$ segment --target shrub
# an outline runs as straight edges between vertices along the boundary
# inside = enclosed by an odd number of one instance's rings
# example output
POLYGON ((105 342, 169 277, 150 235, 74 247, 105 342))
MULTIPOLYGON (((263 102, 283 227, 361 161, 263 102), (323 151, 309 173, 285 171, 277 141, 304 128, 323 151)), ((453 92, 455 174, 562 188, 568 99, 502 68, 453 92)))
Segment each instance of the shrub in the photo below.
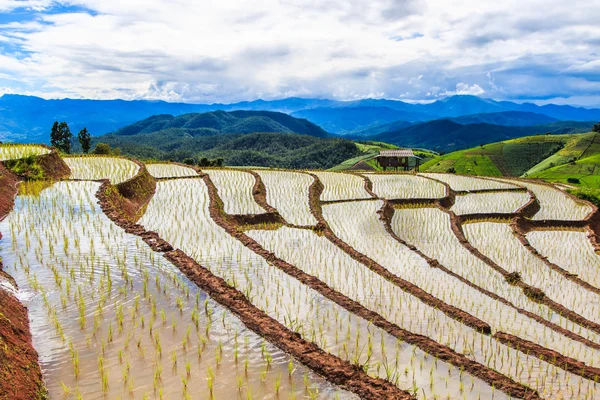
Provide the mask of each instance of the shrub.
POLYGON ((44 179, 44 173, 42 168, 37 162, 36 156, 33 155, 17 160, 8 160, 4 162, 5 166, 12 172, 26 180, 31 181, 40 180, 44 179))
POLYGON ((456 173, 456 169, 453 167, 450 168, 445 172, 450 173, 456 174, 454 173, 456 173))
POLYGON ((579 184, 580 184, 580 182, 579 178, 573 177, 569 177, 567 180, 568 183, 579 184))
POLYGON ((98 143, 94 149, 92 153, 98 155, 107 155, 111 154, 111 149, 109 144, 103 143, 98 143))
POLYGON ((515 271, 516 272, 509 273, 505 278, 505 279, 509 284, 514 285, 518 282, 521 281, 521 276, 519 272, 515 271))
POLYGON ((569 192, 579 198, 588 201, 597 206, 600 207, 600 189, 582 188, 571 190, 569 192))

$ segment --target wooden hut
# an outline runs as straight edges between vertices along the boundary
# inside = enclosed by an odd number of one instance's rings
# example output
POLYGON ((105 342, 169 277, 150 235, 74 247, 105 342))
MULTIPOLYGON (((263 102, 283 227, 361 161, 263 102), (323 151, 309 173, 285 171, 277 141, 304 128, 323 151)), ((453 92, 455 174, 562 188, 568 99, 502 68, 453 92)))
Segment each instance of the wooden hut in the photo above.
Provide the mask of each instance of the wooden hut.
POLYGON ((396 170, 401 169, 408 172, 411 168, 418 172, 420 164, 421 158, 415 155, 411 149, 398 149, 396 150, 380 150, 379 154, 376 158, 378 164, 385 170, 392 168, 396 170))

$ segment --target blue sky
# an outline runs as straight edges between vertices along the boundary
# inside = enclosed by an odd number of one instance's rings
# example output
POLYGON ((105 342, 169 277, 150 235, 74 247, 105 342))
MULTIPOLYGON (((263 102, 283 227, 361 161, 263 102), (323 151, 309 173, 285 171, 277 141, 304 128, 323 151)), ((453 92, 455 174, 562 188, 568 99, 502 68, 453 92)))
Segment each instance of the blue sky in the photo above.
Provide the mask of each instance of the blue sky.
POLYGON ((495 99, 592 106, 600 106, 600 0, 573 3, 562 0, 494 1, 452 0, 257 0, 252 2, 239 0, 84 0, 62 1, 40 0, 0 0, 0 93, 32 94, 47 98, 142 99, 195 102, 232 102, 259 98, 272 99, 293 96, 348 100, 373 97, 417 101, 431 101, 455 94, 472 94, 495 99))

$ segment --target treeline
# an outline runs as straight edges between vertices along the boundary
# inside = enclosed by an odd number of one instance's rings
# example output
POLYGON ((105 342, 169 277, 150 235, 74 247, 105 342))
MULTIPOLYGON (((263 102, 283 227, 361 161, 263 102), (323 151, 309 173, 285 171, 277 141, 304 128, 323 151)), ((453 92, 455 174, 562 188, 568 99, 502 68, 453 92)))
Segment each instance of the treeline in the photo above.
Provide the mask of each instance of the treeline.
POLYGON ((333 167, 345 160, 362 154, 353 142, 344 139, 332 138, 322 138, 306 135, 279 133, 226 134, 220 133, 192 136, 185 129, 168 129, 141 135, 128 136, 109 134, 96 139, 112 146, 121 148, 123 153, 143 160, 171 160, 179 162, 187 161, 196 164, 204 162, 218 162, 221 158, 223 165, 238 166, 254 166, 295 169, 325 169, 333 167))

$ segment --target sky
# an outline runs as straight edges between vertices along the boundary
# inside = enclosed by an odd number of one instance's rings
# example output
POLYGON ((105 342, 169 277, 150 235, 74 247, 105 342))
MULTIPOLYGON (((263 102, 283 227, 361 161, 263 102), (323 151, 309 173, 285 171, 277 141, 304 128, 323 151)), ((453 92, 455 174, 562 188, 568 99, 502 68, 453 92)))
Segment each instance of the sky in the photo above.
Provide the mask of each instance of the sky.
POLYGON ((590 106, 600 105, 600 0, 573 2, 562 0, 310 0, 86 0, 61 1, 41 0, 0 0, 0 93, 30 94, 46 98, 141 99, 201 103, 303 97, 351 100, 366 98, 383 98, 422 102, 434 101, 455 94, 470 94, 493 99, 590 106))

